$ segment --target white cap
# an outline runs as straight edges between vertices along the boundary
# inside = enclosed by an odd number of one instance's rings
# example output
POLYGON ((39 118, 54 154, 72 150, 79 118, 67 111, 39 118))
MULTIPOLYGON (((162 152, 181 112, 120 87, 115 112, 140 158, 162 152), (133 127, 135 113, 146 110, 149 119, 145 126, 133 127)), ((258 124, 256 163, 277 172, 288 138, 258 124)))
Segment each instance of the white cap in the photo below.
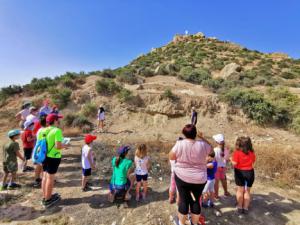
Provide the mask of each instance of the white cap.
POLYGON ((218 143, 221 143, 225 141, 224 135, 222 134, 215 134, 217 135, 213 135, 213 139, 218 143))
POLYGON ((24 128, 26 129, 35 123, 31 120, 26 120, 24 124, 24 128))

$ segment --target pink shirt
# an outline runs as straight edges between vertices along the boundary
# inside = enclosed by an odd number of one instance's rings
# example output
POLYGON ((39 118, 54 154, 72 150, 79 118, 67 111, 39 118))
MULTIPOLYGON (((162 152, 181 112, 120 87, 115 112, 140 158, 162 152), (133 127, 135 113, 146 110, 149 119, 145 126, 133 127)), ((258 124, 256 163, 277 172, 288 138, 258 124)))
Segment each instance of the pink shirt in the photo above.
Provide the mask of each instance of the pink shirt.
POLYGON ((186 139, 180 140, 176 142, 175 146, 171 149, 176 155, 176 162, 174 170, 176 175, 182 180, 187 183, 200 184, 204 184, 207 180, 207 165, 206 158, 211 151, 211 147, 206 142, 200 141, 196 141, 186 139))

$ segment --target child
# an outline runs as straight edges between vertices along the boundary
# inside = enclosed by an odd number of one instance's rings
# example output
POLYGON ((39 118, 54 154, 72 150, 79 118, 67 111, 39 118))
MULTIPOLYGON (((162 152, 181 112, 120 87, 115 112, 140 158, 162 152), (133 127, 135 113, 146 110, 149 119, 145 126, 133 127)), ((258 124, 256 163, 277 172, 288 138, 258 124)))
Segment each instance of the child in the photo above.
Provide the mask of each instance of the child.
POLYGON ((89 134, 85 136, 85 144, 82 149, 82 191, 85 192, 91 190, 91 188, 87 185, 88 179, 91 175, 91 171, 95 169, 95 165, 93 157, 94 154, 92 150, 93 141, 96 140, 97 137, 89 134))
POLYGON ((139 201, 140 199, 140 193, 141 183, 143 184, 143 188, 142 199, 145 200, 146 198, 147 191, 147 187, 148 171, 150 167, 150 159, 147 155, 147 148, 145 144, 142 144, 138 146, 138 147, 135 154, 135 167, 136 167, 135 171, 137 184, 136 187, 136 201, 139 201))
POLYGON ((215 141, 217 145, 214 149, 215 155, 215 160, 217 161, 218 165, 217 171, 215 177, 215 198, 219 199, 219 181, 221 181, 224 191, 224 195, 226 196, 230 196, 230 194, 228 191, 227 187, 226 170, 226 166, 227 162, 229 159, 229 151, 225 146, 225 139, 223 134, 216 134, 218 135, 214 135, 213 138, 215 141))
POLYGON ((27 163, 31 158, 31 157, 35 142, 35 137, 33 133, 34 123, 32 120, 27 120, 24 124, 24 131, 21 136, 22 141, 23 145, 24 155, 25 161, 23 167, 23 172, 25 172, 33 170, 33 168, 31 167, 27 167, 27 163))
POLYGON ((99 107, 97 119, 98 119, 98 132, 101 128, 102 133, 104 131, 104 127, 105 115, 105 111, 103 107, 101 107, 103 106, 99 107))
POLYGON ((215 180, 215 176, 217 169, 218 164, 215 160, 215 154, 213 151, 208 155, 207 160, 207 182, 204 188, 203 192, 204 196, 202 204, 203 207, 213 207, 214 205, 214 190, 215 180))
POLYGON ((249 137, 239 137, 236 142, 236 149, 233 154, 231 161, 234 167, 234 171, 235 181, 237 188, 236 196, 237 202, 237 212, 240 213, 248 214, 248 211, 251 200, 251 196, 250 191, 255 179, 254 167, 255 159, 256 161, 256 156, 254 152, 251 140, 249 137))
POLYGON ((11 190, 12 189, 19 188, 22 186, 16 183, 15 184, 16 179, 16 175, 18 168, 18 166, 17 157, 21 159, 23 161, 25 161, 24 157, 21 155, 20 150, 19 143, 18 145, 17 139, 19 139, 20 135, 20 131, 18 130, 12 130, 8 132, 8 136, 11 140, 3 146, 3 165, 4 175, 1 188, 0 189, 2 191, 7 189, 11 190), (9 174, 11 174, 11 179, 9 184, 7 184, 7 179, 9 174))

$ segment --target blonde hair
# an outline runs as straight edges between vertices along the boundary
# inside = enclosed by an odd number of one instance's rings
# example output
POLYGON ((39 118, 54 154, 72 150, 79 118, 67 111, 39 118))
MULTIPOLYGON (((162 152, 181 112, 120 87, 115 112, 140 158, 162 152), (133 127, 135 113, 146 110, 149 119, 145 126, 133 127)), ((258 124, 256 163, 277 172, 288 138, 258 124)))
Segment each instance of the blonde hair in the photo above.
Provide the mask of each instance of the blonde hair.
POLYGON ((137 149, 135 153, 136 156, 142 159, 147 155, 147 146, 144 144, 140 144, 137 149))

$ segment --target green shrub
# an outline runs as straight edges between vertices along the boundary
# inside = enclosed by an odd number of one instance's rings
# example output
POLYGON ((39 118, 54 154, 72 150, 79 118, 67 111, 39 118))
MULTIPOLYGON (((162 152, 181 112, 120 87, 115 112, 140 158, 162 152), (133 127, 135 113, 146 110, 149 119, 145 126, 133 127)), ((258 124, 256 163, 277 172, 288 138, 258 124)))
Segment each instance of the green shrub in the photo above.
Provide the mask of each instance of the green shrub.
POLYGON ((298 110, 295 114, 294 116, 291 124, 290 127, 295 133, 300 134, 300 110, 298 110))
POLYGON ((259 124, 266 124, 272 122, 273 122, 273 117, 275 114, 275 107, 267 101, 264 99, 263 95, 259 93, 252 90, 248 90, 232 89, 232 90, 228 92, 223 96, 224 100, 228 102, 230 105, 235 106, 242 108, 244 112, 249 118, 254 120, 259 124))
POLYGON ((155 75, 154 72, 154 71, 147 67, 148 68, 143 68, 139 71, 139 75, 146 77, 151 77, 155 75))
POLYGON ((73 123, 73 122, 75 119, 77 115, 75 114, 68 114, 66 115, 65 115, 62 121, 63 125, 69 127, 71 127, 73 123))
POLYGON ((82 109, 82 114, 87 117, 93 117, 93 116, 95 117, 97 113, 97 106, 93 103, 88 103, 84 105, 82 109))
POLYGON ((99 94, 106 95, 113 95, 120 92, 122 88, 114 82, 114 80, 107 78, 104 79, 96 81, 96 90, 99 94))
POLYGON ((53 88, 48 90, 51 96, 53 103, 57 105, 60 109, 62 109, 66 107, 70 100, 71 95, 72 91, 69 89, 65 88, 59 89, 53 88))
POLYGON ((170 90, 172 89, 167 89, 161 94, 161 98, 164 99, 169 99, 173 101, 177 100, 179 98, 170 90))
POLYGON ((209 79, 207 80, 202 81, 202 85, 209 88, 210 89, 214 92, 215 92, 224 86, 223 85, 224 80, 220 79, 209 79))
POLYGON ((72 123, 72 126, 75 127, 84 128, 82 127, 88 126, 92 127, 93 125, 84 115, 78 114, 77 114, 74 119, 72 123))
POLYGON ((133 97, 132 92, 130 90, 123 88, 118 94, 117 96, 121 102, 126 102, 130 101, 133 97))
POLYGON ((297 77, 296 74, 289 72, 284 72, 280 74, 280 76, 286 79, 295 79, 297 77))
POLYGON ((58 80, 54 80, 48 77, 43 78, 38 79, 36 78, 32 79, 31 83, 24 86, 25 91, 34 92, 41 92, 45 91, 50 88, 55 86, 58 85, 59 81, 58 80))
POLYGON ((281 87, 277 88, 269 88, 267 91, 268 97, 275 106, 276 103, 276 106, 287 110, 290 111, 296 110, 295 109, 295 107, 297 107, 299 103, 299 99, 297 95, 292 94, 286 87, 281 87))
POLYGON ((179 78, 188 82, 194 83, 196 84, 200 84, 205 80, 211 79, 211 77, 209 73, 206 69, 203 69, 199 68, 195 69, 191 67, 183 67, 180 71, 178 76, 179 78))
POLYGON ((125 83, 133 85, 133 84, 137 84, 138 83, 138 79, 136 75, 133 72, 129 71, 125 71, 123 72, 119 75, 117 77, 117 81, 122 82, 120 83, 125 83))

